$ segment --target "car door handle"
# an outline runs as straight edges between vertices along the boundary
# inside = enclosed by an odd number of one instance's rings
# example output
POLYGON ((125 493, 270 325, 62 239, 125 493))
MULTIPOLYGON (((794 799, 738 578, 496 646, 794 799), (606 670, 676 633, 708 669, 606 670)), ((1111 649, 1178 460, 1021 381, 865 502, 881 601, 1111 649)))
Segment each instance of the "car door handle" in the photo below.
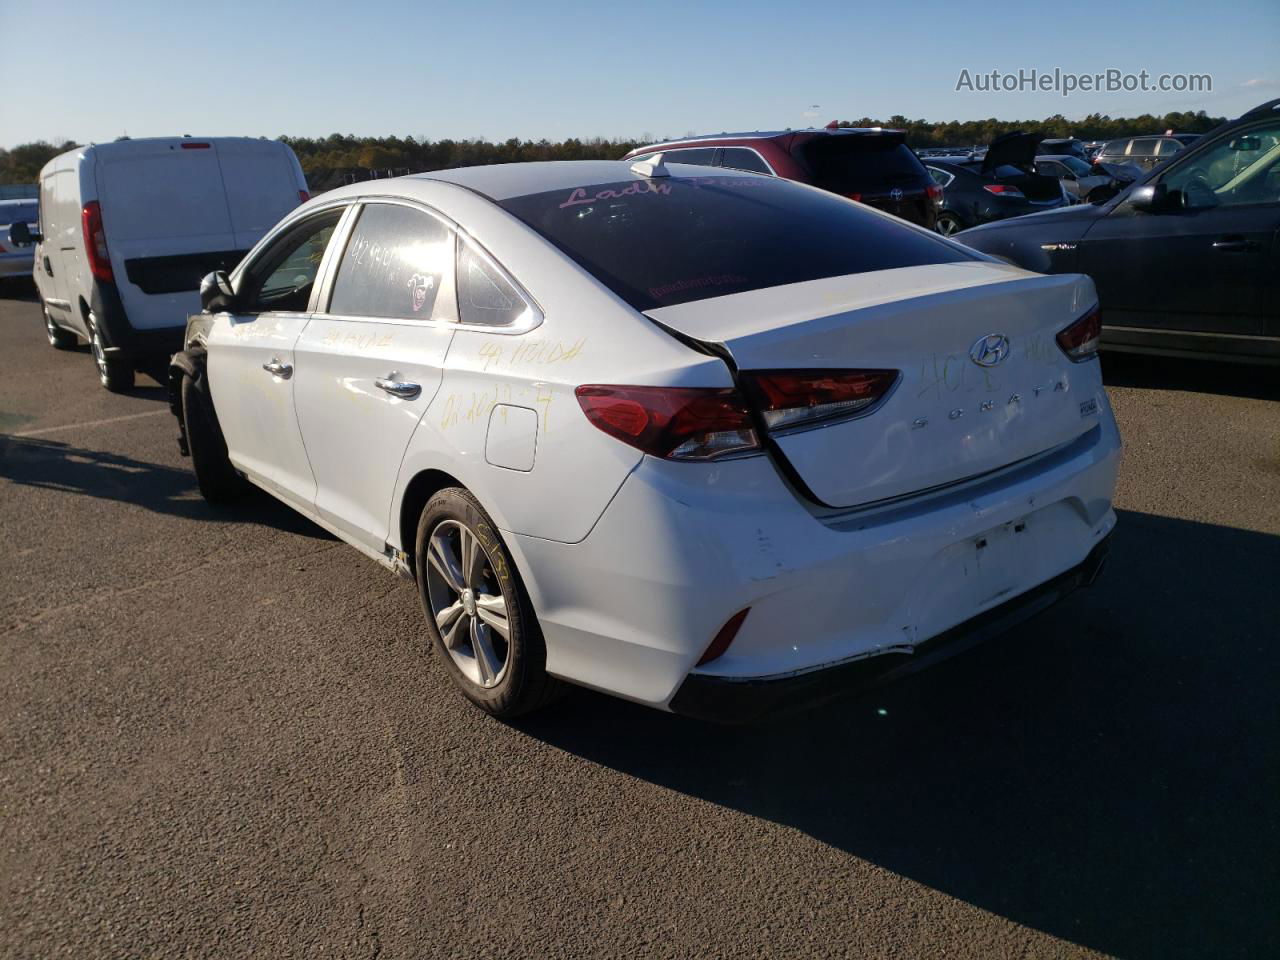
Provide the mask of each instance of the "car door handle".
POLYGON ((1213 249, 1220 252, 1246 252, 1255 249, 1255 244, 1246 240, 1242 237, 1229 236, 1220 239, 1212 243, 1213 249))
POLYGON ((391 395, 399 398, 409 400, 416 399, 421 393, 423 388, 418 384, 397 379, 398 375, 394 372, 386 378, 375 379, 375 384, 378 388, 391 395))
POLYGON ((274 376, 287 381, 293 375, 293 368, 291 364, 281 362, 274 357, 270 362, 263 364, 263 369, 274 376))

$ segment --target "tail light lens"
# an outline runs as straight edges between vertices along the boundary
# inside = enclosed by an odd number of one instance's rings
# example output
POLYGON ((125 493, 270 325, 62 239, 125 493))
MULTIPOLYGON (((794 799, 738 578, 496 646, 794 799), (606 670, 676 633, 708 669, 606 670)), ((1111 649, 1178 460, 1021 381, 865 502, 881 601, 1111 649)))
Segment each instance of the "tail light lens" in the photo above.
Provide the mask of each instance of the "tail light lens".
POLYGON ((849 193, 844 196, 852 200, 861 202, 862 198, 862 193, 849 193))
POLYGON ((1003 197, 1017 199, 1025 199, 1024 195, 1019 188, 1005 184, 984 184, 983 189, 992 194, 1003 197))
POLYGON ((206 142, 202 142, 185 140, 181 144, 181 148, 189 150, 200 149, 210 149, 211 145, 206 142))
POLYGON ((298 193, 299 205, 308 202, 310 198, 310 193, 306 190, 299 190, 298 193))
POLYGON ((110 282, 114 279, 108 251, 99 203, 95 200, 84 205, 82 212, 82 227, 84 243, 92 275, 99 280, 110 282))
POLYGON ((886 395, 898 378, 897 370, 820 370, 816 371, 771 371, 743 373, 744 384, 771 431, 781 430, 851 417, 864 411, 886 395))
POLYGON ((1091 311, 1058 333, 1056 338, 1060 347, 1072 361, 1081 362, 1093 358, 1097 353, 1101 332, 1101 318, 1099 308, 1095 306, 1091 311))
POLYGON ((926 187, 926 193, 929 198, 936 202, 941 202, 943 195, 943 188, 937 184, 931 184, 926 187))
POLYGON ((575 390, 578 401, 589 421, 604 432, 651 455, 673 460, 706 461, 732 454, 760 450, 760 445, 748 410, 739 392, 732 388, 719 389, 598 385, 582 385, 575 390))

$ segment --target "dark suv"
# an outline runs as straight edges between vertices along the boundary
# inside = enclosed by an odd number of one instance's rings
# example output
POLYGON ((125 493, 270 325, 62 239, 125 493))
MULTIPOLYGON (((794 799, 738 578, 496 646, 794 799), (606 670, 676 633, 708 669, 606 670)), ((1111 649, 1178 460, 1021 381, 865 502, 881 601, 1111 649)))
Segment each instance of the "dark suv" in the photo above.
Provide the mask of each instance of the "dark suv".
POLYGON ((794 131, 741 133, 696 137, 644 146, 631 151, 622 159, 639 160, 662 152, 665 162, 698 164, 772 175, 810 184, 867 204, 932 230, 941 191, 914 153, 905 143, 904 131, 875 128, 831 128, 794 131))

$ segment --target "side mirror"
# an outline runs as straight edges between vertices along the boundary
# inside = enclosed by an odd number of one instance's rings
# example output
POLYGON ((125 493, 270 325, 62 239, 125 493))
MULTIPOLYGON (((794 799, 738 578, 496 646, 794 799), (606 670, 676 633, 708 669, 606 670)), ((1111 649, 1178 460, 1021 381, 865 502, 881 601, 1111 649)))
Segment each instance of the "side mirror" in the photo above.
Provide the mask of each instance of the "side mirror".
POLYGON ((42 240, 42 236, 38 231, 32 232, 28 224, 24 222, 18 222, 11 225, 8 232, 8 238, 11 243, 17 246, 40 242, 42 240))
POLYGON ((202 309, 207 313, 234 312, 235 306, 235 294, 226 271, 219 270, 207 274, 202 280, 200 286, 200 296, 202 309))
POLYGON ((1170 206, 1169 197, 1166 185, 1161 183, 1144 184, 1135 188, 1128 198, 1128 202, 1134 209, 1150 213, 1157 213, 1167 210, 1170 206))

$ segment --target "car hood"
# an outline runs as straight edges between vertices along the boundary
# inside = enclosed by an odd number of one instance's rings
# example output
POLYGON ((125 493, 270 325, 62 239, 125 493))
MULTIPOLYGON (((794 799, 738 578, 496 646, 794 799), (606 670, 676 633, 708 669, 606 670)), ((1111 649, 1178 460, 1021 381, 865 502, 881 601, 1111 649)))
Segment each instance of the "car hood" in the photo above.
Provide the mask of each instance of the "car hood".
POLYGON ((1038 134, 1019 132, 1013 132, 996 138, 991 142, 983 159, 981 171, 988 175, 1000 165, 1008 164, 1020 167, 1029 167, 1035 158, 1037 147, 1044 138, 1038 134))

